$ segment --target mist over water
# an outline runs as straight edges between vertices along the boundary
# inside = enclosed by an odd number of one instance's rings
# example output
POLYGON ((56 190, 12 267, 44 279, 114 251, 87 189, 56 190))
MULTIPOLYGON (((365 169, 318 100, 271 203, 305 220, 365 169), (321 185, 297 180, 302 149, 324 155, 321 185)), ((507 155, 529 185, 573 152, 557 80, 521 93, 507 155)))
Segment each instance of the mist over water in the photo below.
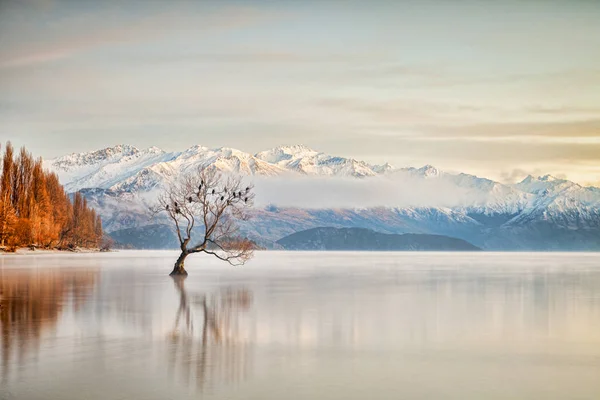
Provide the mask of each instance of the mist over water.
POLYGON ((176 252, 123 252, 104 254, 0 256, 0 383, 0 399, 283 399, 447 398, 523 399, 598 399, 600 387, 600 253, 457 253, 259 252, 245 267, 230 267, 210 258, 190 257, 187 268, 191 276, 181 281, 168 277, 176 252))

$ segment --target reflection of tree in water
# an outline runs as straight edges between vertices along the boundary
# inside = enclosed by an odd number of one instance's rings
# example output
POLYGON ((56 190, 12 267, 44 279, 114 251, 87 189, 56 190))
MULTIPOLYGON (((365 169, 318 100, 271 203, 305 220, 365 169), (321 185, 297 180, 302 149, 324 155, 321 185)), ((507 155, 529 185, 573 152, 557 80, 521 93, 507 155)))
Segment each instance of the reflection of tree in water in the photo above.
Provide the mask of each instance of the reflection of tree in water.
POLYGON ((245 289, 235 289, 229 288, 209 295, 205 294, 188 294, 184 285, 185 276, 173 277, 180 299, 173 330, 170 336, 171 343, 170 354, 170 370, 176 374, 180 375, 187 384, 195 384, 201 390, 209 388, 211 384, 220 383, 230 383, 242 379, 248 370, 248 355, 247 348, 237 339, 238 331, 237 325, 239 313, 250 308, 252 301, 251 292, 245 289), (202 319, 194 320, 195 311, 202 315, 202 319))
POLYGON ((8 380, 9 368, 14 356, 19 364, 24 362, 25 358, 29 352, 37 352, 42 334, 55 325, 65 306, 70 299, 75 310, 79 309, 92 289, 96 280, 97 272, 91 270, 37 269, 0 270, 0 349, 2 357, 2 375, 4 380, 8 380))

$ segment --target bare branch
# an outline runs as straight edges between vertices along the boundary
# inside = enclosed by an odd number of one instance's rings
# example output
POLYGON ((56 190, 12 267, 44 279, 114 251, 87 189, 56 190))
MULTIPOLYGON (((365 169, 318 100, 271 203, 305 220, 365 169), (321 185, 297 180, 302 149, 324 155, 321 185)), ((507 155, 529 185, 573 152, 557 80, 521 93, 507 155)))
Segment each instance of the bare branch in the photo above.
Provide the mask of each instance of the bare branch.
POLYGON ((235 221, 245 220, 249 218, 248 210, 253 204, 254 199, 253 186, 242 181, 240 177, 222 174, 213 167, 199 168, 195 173, 183 177, 172 182, 159 197, 156 205, 151 209, 152 215, 156 216, 165 212, 173 224, 182 249, 181 263, 188 254, 203 252, 214 256, 233 265, 239 265, 243 264, 252 257, 254 244, 248 240, 239 238, 239 228, 235 221), (191 246, 193 235, 198 237, 191 246))

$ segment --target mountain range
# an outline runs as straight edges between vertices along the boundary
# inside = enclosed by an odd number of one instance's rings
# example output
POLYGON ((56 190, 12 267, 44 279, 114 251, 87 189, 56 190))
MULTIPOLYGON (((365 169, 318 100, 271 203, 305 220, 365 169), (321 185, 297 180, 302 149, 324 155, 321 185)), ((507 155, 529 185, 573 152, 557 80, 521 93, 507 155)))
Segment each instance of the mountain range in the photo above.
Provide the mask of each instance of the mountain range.
MULTIPOLYGON (((347 204, 318 206, 287 203, 274 196, 274 200, 255 206, 253 219, 242 224, 243 231, 263 247, 278 248, 278 240, 295 232, 318 227, 365 228, 388 234, 412 233, 446 235, 466 240, 486 250, 600 250, 600 188, 585 187, 573 182, 548 175, 537 177, 529 176, 517 184, 506 184, 468 174, 443 172, 430 165, 419 168, 396 168, 388 164, 376 165, 357 160, 325 154, 301 145, 283 146, 253 154, 230 148, 211 148, 196 146, 180 152, 167 152, 155 147, 141 150, 129 145, 119 145, 96 151, 72 154, 44 161, 45 167, 57 173, 68 192, 81 191, 101 215, 107 232, 125 242, 143 243, 143 247, 171 247, 172 243, 164 239, 171 234, 165 220, 150 219, 147 209, 164 185, 181 175, 194 172, 198 167, 213 166, 224 172, 239 174, 273 187, 298 181, 306 188, 313 183, 335 188, 336 182, 343 182, 343 188, 353 187, 345 199, 347 204), (365 190, 372 190, 369 199, 362 204, 365 190)), ((305 188, 305 198, 319 196, 305 188)))

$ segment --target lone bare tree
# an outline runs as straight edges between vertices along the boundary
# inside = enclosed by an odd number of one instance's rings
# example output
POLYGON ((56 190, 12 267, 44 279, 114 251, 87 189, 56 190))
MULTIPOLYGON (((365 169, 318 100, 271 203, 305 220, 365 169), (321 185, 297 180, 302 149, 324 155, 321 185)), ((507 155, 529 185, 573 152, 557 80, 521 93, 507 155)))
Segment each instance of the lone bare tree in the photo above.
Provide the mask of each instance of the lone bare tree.
POLYGON ((242 265, 252 257, 254 245, 251 241, 240 236, 237 221, 248 219, 247 209, 253 204, 254 195, 252 185, 244 185, 241 178, 222 174, 214 168, 201 168, 194 174, 187 175, 169 185, 159 197, 156 205, 151 210, 153 214, 166 213, 174 225, 180 245, 181 252, 170 275, 188 275, 183 265, 187 256, 194 253, 205 253, 216 257, 233 265, 242 265), (193 240, 192 235, 198 235, 198 239, 193 240))

